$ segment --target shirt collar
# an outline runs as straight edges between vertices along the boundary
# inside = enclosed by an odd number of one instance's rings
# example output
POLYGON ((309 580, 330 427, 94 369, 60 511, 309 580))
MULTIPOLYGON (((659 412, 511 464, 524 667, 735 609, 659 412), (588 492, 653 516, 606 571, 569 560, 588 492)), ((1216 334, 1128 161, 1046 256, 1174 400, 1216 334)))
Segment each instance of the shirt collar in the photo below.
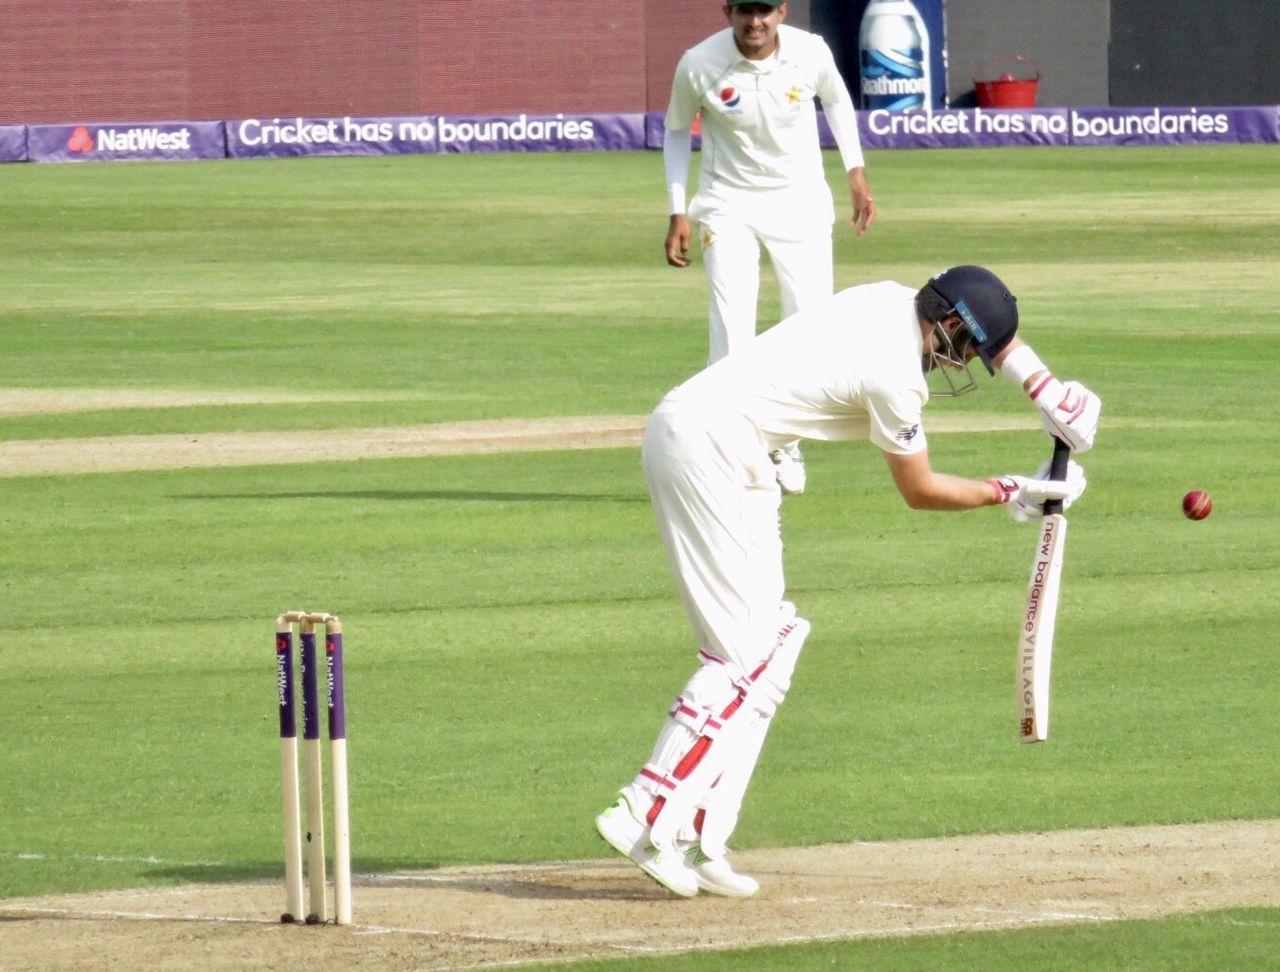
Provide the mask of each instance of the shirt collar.
POLYGON ((733 65, 741 64, 752 70, 759 71, 763 73, 786 62, 783 52, 785 47, 784 43, 785 25, 779 25, 778 42, 774 52, 767 58, 762 61, 754 61, 745 57, 738 48, 734 39, 732 28, 726 28, 724 32, 726 46, 733 65))

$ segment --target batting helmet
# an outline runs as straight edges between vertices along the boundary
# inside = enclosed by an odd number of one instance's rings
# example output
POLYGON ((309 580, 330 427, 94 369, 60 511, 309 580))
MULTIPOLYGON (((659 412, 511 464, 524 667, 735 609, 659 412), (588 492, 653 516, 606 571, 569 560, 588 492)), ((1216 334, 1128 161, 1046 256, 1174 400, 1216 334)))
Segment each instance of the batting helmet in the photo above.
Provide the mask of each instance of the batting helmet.
POLYGON ((993 358, 1008 346, 1016 333, 1018 325, 1016 299, 1001 280, 992 272, 980 266, 964 265, 945 270, 932 277, 918 293, 916 299, 917 312, 928 322, 936 323, 954 313, 959 315, 962 322, 951 342, 962 361, 971 346, 991 374, 995 373, 993 358))

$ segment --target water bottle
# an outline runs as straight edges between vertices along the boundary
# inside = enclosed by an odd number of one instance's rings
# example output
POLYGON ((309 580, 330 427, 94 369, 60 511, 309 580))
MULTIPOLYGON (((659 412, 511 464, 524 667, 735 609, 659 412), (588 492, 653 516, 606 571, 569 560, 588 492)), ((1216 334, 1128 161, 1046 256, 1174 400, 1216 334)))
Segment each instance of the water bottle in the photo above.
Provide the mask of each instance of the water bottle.
POLYGON ((863 107, 867 110, 899 111, 932 107, 931 80, 928 33, 920 14, 910 0, 871 0, 864 12, 859 33, 860 81, 863 107))

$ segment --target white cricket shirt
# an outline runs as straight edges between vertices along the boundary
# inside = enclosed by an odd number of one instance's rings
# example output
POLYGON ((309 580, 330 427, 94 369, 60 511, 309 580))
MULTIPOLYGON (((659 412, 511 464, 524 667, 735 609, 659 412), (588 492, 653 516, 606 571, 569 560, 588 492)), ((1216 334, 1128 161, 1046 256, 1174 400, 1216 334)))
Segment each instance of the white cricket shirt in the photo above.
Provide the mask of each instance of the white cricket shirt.
POLYGON ((846 170, 864 164, 851 99, 827 43, 817 35, 783 24, 778 27, 778 47, 773 56, 761 61, 748 60, 740 52, 728 27, 685 52, 676 69, 664 126, 672 131, 689 129, 700 111, 702 140, 698 190, 688 214, 697 220, 700 212, 752 204, 743 198, 763 191, 783 191, 784 197, 770 203, 828 223, 835 219, 831 193, 825 179, 817 123, 815 98, 819 98, 837 137, 846 170))
POLYGON ((679 408, 704 410, 707 416, 744 416, 774 448, 799 438, 829 440, 868 438, 885 452, 911 455, 927 448, 920 415, 929 395, 921 364, 923 340, 914 305, 915 290, 889 280, 842 290, 825 302, 791 316, 758 336, 749 346, 713 364, 671 392, 664 401, 679 408))

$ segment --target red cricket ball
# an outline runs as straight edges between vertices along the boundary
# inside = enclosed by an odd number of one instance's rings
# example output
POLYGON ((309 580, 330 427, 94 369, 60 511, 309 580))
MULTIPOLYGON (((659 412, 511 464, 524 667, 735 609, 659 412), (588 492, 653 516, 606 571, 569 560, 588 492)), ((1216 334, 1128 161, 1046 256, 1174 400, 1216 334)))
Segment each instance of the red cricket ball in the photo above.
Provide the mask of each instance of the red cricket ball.
POLYGON ((1186 517, 1192 520, 1202 520, 1210 514, 1213 505, 1209 494, 1201 490, 1193 490, 1184 496, 1182 502, 1182 509, 1186 517))

